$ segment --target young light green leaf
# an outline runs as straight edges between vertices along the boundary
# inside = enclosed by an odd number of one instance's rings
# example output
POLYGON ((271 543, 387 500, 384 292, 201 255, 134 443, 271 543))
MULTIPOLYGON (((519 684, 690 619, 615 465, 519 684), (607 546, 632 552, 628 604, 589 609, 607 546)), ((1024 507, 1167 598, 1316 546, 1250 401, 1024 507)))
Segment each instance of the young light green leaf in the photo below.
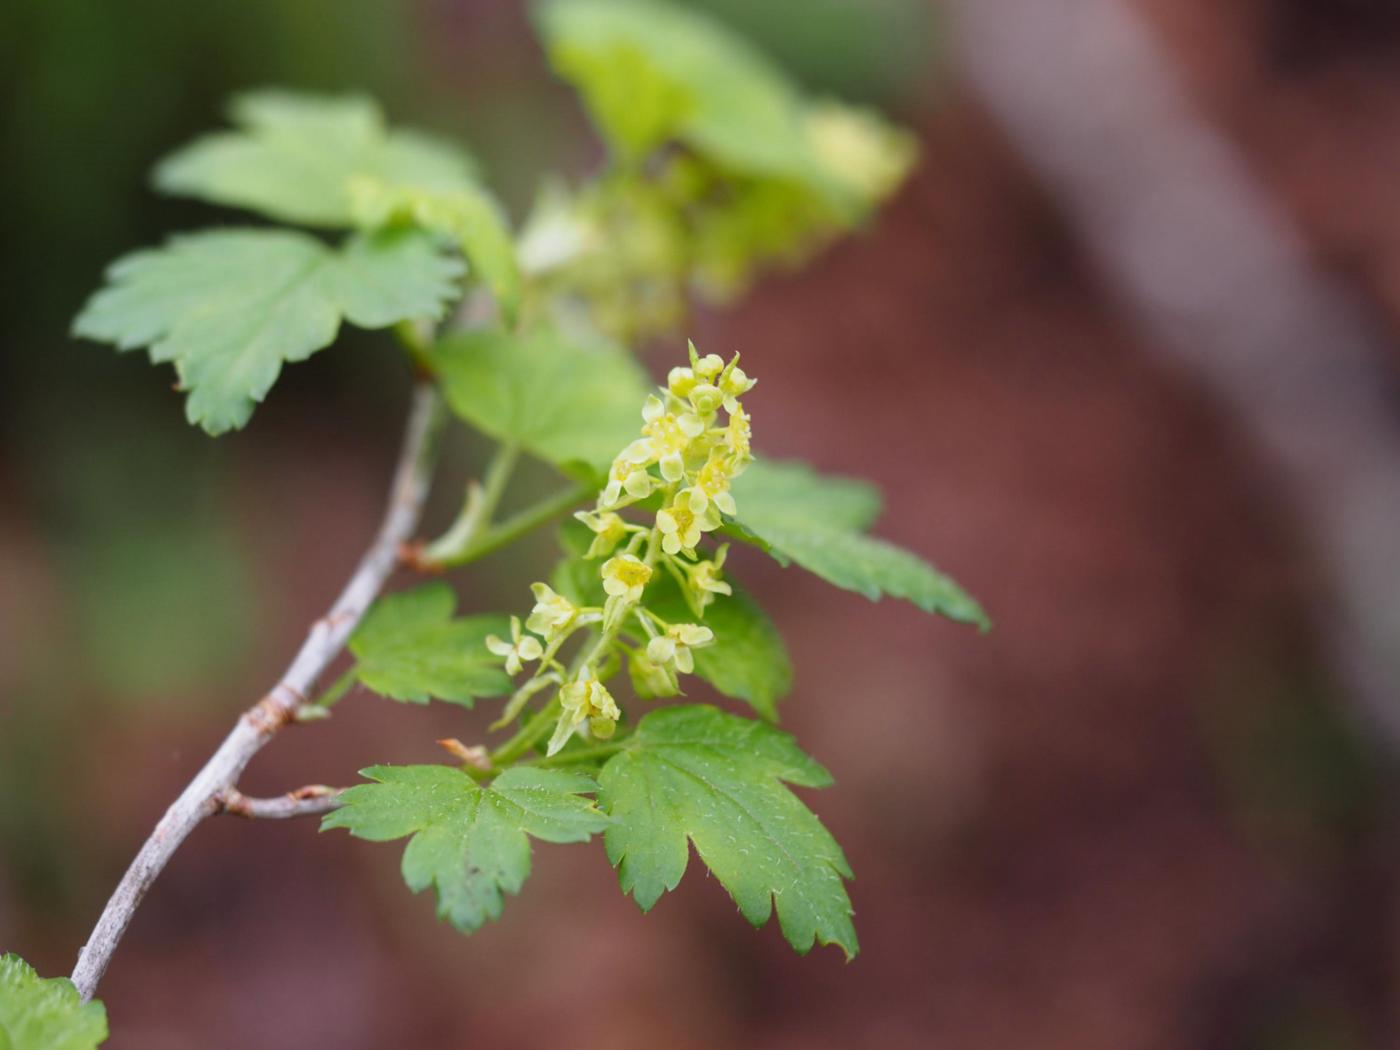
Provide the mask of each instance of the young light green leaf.
POLYGON ((379 766, 360 771, 375 783, 351 787, 341 795, 344 806, 323 818, 322 829, 344 828, 358 838, 383 842, 412 835, 403 857, 402 872, 408 886, 414 893, 435 885, 438 899, 438 915, 466 934, 501 914, 504 893, 517 893, 530 872, 530 836, 553 843, 582 842, 605 828, 609 820, 583 795, 597 788, 588 777, 553 770, 509 769, 485 789, 460 770, 444 766, 379 766))
POLYGON ((164 160, 156 169, 155 184, 162 191, 254 211, 280 221, 331 228, 357 225, 352 187, 360 180, 377 180, 439 192, 450 192, 477 185, 474 164, 463 150, 415 131, 389 131, 377 103, 363 96, 318 96, 266 89, 234 97, 229 116, 237 130, 205 135, 164 160))
POLYGON ((523 449, 584 480, 595 480, 605 473, 616 452, 635 437, 641 425, 640 409, 648 390, 647 378, 631 356, 610 346, 582 344, 546 327, 522 335, 490 330, 449 335, 433 351, 432 362, 439 371, 448 403, 462 419, 498 440, 518 443, 523 449))
POLYGON ((779 176, 820 182, 826 180, 803 130, 801 99, 784 75, 749 43, 714 20, 681 6, 647 0, 553 0, 538 7, 538 18, 554 69, 579 90, 590 112, 615 151, 624 158, 635 159, 668 140, 682 141, 724 168, 739 174, 779 176))
MULTIPOLYGON (((784 642, 773 622, 748 593, 731 581, 734 594, 716 596, 699 622, 714 632, 714 642, 693 651, 695 674, 709 683, 722 695, 747 702, 758 713, 770 721, 777 720, 777 702, 792 689, 793 668, 784 642)), ((649 588, 646 595, 647 607, 671 623, 697 622, 679 588, 667 577, 649 588)))
POLYGON ((15 954, 0 955, 0 1050, 91 1050, 107 1040, 108 1028, 105 1008, 99 1000, 83 1004, 73 983, 65 978, 41 979, 31 967, 15 954))
POLYGON ((507 695, 511 689, 511 681, 502 668, 500 659, 489 652, 484 641, 489 634, 509 638, 509 621, 503 616, 482 616, 453 619, 456 602, 452 589, 445 583, 434 582, 417 588, 381 597, 369 611, 349 641, 349 648, 357 660, 357 677, 368 688, 390 699, 416 703, 437 699, 470 707, 476 698, 507 695))
POLYGON ((405 230, 353 237, 338 251, 302 233, 265 229, 234 229, 173 237, 164 247, 135 252, 118 260, 107 272, 107 285, 90 299, 74 323, 74 335, 117 344, 123 351, 147 346, 153 363, 173 362, 187 397, 186 417, 213 435, 243 426, 274 383, 284 362, 300 361, 333 342, 343 319, 365 328, 382 328, 404 320, 441 317, 454 295, 462 264, 440 253, 426 234, 405 230))
POLYGON ((619 753, 609 760, 599 776, 599 802, 614 821, 604 833, 608 856, 618 869, 621 887, 648 911, 664 891, 677 887, 688 863, 689 842, 735 900, 742 914, 756 926, 768 921, 775 902, 780 925, 788 942, 801 954, 817 943, 839 945, 849 958, 858 950, 851 905, 842 880, 853 877, 841 849, 815 815, 782 782, 816 788, 830 784, 829 774, 796 746, 791 737, 762 722, 733 717, 706 705, 669 707, 645 716, 619 753))
POLYGON ((408 223, 452 237, 496 298, 508 323, 514 323, 522 290, 522 279, 508 222, 498 202, 480 186, 470 185, 447 191, 436 191, 415 186, 404 186, 382 179, 365 178, 355 182, 353 188, 356 220, 362 227, 375 228, 397 223, 408 223))
POLYGON ((520 278, 508 223, 500 206, 478 180, 471 159, 459 148, 418 132, 387 129, 381 111, 372 100, 359 96, 331 97, 265 90, 235 97, 229 115, 238 130, 205 136, 168 158, 156 169, 156 187, 163 191, 256 211, 275 219, 309 226, 378 228, 403 221, 451 236, 491 289, 507 317, 513 319, 520 295, 520 278))

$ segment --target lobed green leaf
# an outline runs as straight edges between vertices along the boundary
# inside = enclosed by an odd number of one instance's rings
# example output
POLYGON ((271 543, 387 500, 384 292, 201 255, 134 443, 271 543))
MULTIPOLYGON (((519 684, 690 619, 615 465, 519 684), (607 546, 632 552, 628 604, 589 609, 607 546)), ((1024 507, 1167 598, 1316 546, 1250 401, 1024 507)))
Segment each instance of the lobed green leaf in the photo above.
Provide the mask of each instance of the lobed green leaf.
POLYGON ((276 380, 284 363, 302 360, 333 342, 343 319, 364 328, 381 328, 406 320, 441 317, 455 294, 462 264, 442 254, 425 234, 404 230, 354 236, 338 251, 303 233, 266 229, 232 229, 177 236, 161 248, 139 251, 121 258, 108 269, 106 286, 91 297, 73 324, 74 335, 116 344, 122 350, 146 347, 153 363, 174 363, 182 389, 187 390, 186 417, 213 435, 243 426, 276 380))
POLYGON ((322 819, 322 830, 344 828, 357 837, 372 841, 387 841, 412 836, 401 860, 404 880, 414 893, 435 886, 438 900, 438 915, 466 934, 501 914, 504 893, 518 893, 531 868, 529 836, 555 843, 582 842, 605 828, 609 820, 583 795, 597 788, 588 777, 559 771, 518 768, 507 770, 485 789, 460 770, 444 766, 421 765, 400 767, 378 766, 360 772, 375 783, 352 786, 341 795, 343 806, 322 819))
POLYGON ((108 1028, 105 1006, 99 1001, 82 1003, 72 982, 65 978, 43 979, 26 963, 15 954, 0 955, 0 1047, 4 1050, 91 1050, 107 1040, 108 1028))
POLYGON ((599 803, 614 821, 605 832, 606 847, 623 889, 645 910, 678 885, 688 864, 690 842, 753 925, 763 925, 776 907, 783 934, 796 951, 806 953, 814 942, 839 945, 849 958, 858 950, 851 905, 842 880, 852 875, 843 852, 820 821, 782 782, 817 788, 831 783, 828 772, 797 748, 791 737, 764 723, 730 716, 707 705, 669 707, 645 716, 623 749, 604 766, 599 777, 599 803))
POLYGON ((456 598, 451 588, 443 582, 435 582, 379 598, 373 605, 349 641, 350 650, 357 660, 357 678, 368 688, 390 699, 423 704, 433 698, 470 707, 476 698, 500 696, 510 693, 512 685, 497 656, 490 654, 484 643, 488 634, 509 638, 509 620, 502 616, 482 616, 454 619, 456 598))

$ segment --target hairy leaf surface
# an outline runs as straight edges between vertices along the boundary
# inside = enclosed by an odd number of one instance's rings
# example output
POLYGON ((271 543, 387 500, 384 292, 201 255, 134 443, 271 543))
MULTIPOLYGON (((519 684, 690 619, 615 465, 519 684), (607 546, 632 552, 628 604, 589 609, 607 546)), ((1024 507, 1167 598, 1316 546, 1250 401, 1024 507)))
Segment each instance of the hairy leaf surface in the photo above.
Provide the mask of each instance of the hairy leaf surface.
POLYGON ((476 698, 506 695, 511 689, 511 683, 501 666, 501 660, 488 652, 484 640, 489 633, 509 638, 509 620, 500 616, 481 616, 453 619, 457 597, 446 583, 436 582, 379 598, 351 637, 348 647, 357 659, 357 677, 368 688, 388 698, 416 703, 437 699, 470 707, 476 698))
POLYGON ((690 842, 753 925, 763 925, 775 906, 784 936, 798 952, 807 952, 814 942, 839 945, 850 958, 857 950, 851 905, 842 880, 852 876, 843 852, 821 822, 782 782, 813 788, 830 784, 829 773, 798 748, 791 737, 762 722, 733 717, 706 705, 669 707, 645 716, 623 750, 608 761, 599 777, 599 802, 613 821, 604 834, 608 855, 618 870, 621 887, 648 911, 664 891, 677 887, 687 866, 690 842))
POLYGON ((555 843, 583 842, 606 826, 609 820, 584 795, 597 787, 588 777, 553 770, 509 769, 484 789, 462 771, 442 765, 380 766, 360 771, 375 783, 355 786, 342 793, 343 806, 322 819, 322 830, 343 827, 358 838, 381 842, 412 836, 403 856, 401 873, 414 893, 433 885, 437 890, 439 916, 469 934, 501 913, 504 893, 517 893, 531 871, 529 836, 555 843))
POLYGON ((243 426, 278 377, 284 363, 302 360, 333 342, 343 319, 364 328, 382 328, 404 320, 441 317, 456 292, 455 280, 462 272, 461 263, 442 254, 425 234, 407 230, 352 237, 339 251, 306 234, 269 229, 230 229, 174 237, 161 248, 138 251, 120 259, 107 271, 107 285, 90 299, 74 323, 75 335, 116 344, 122 350, 146 347, 153 363, 173 362, 187 395, 186 417, 213 435, 243 426))
POLYGON ((648 391, 648 379, 631 356, 610 346, 579 344, 550 329, 538 329, 527 334, 482 331, 454 334, 439 343, 433 354, 449 404, 461 418, 500 441, 508 441, 574 475, 594 479, 604 474, 616 453, 638 434, 641 423, 640 408, 648 391))
POLYGON ((95 1001, 83 1004, 73 983, 65 978, 43 979, 26 963, 15 954, 0 955, 0 1047, 4 1050, 90 1050, 104 1042, 108 1035, 106 1011, 102 1003, 95 1001))

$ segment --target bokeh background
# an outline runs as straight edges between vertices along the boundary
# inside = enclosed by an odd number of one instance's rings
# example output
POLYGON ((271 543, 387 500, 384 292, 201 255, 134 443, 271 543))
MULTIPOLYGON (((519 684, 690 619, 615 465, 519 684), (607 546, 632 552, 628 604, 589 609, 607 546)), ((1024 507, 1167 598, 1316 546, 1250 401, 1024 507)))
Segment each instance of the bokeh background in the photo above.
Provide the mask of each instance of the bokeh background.
MULTIPOLYGON (((921 169, 879 221, 798 273, 772 276, 733 310, 697 313, 690 331, 706 350, 744 352, 760 449, 879 480, 889 500, 880 532, 936 561, 982 599, 997 623, 989 636, 844 593, 752 556, 737 564, 788 635, 800 676, 784 722, 836 776, 836 788, 807 797, 851 855, 862 956, 847 966, 833 949, 796 958, 772 927, 753 932, 700 866, 645 919, 618 891, 600 848, 539 846, 531 881, 498 923, 462 939, 398 883, 399 850, 290 825, 210 821, 184 846, 141 910, 103 986, 118 1050, 539 1046, 1350 1050, 1397 1045, 1395 751, 1383 610, 1357 590, 1400 593, 1386 492, 1400 405, 1387 391, 1400 357, 1400 17, 1386 0, 970 0, 948 8, 913 0, 708 0, 703 4, 768 47, 807 87, 886 107, 921 135, 921 169), (1291 375, 1322 377, 1280 426, 1268 392, 1291 375), (1154 269, 1143 244, 1193 248, 1154 269), (1338 492, 1370 514, 1338 528, 1338 492)), ((521 5, 493 0, 250 0, 237 4, 16 0, 0 12, 0 346, 0 947, 61 975, 140 840, 236 715, 273 680, 374 529, 408 385, 394 352, 364 334, 289 370, 248 430, 213 441, 185 425, 167 372, 66 337, 68 321, 114 255, 221 216, 147 191, 151 162, 215 121, 228 91, 259 84, 376 92, 395 118, 466 138, 519 218, 544 171, 586 172, 600 156, 574 99, 549 77, 521 5)), ((479 723, 455 709, 400 709, 357 692, 326 723, 286 733, 248 772, 250 794, 349 779, 371 761, 438 761, 437 736, 471 737, 479 723)), ((472 607, 509 610, 550 555, 545 538, 465 571, 458 580, 472 607)), ((458 435, 429 525, 442 525, 483 451, 458 435)), ((660 372, 676 342, 648 357, 660 372)))

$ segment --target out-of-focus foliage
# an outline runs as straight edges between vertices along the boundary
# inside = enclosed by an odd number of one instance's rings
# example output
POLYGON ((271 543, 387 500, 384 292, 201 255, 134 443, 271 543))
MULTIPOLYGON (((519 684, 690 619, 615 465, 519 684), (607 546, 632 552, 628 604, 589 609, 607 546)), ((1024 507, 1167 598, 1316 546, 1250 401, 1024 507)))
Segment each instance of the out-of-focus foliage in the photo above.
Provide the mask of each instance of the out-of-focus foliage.
POLYGON ((594 304, 600 326, 624 336, 644 335, 676 324, 690 290, 720 301, 738 294, 767 265, 799 263, 832 237, 855 226, 902 181, 914 159, 913 139, 872 112, 805 96, 762 54, 723 26, 680 6, 652 0, 552 0, 537 8, 553 67, 577 88, 609 146, 615 165, 605 177, 572 193, 550 186, 527 225, 522 252, 549 279, 551 290, 571 292, 594 304))
POLYGON ((90 1050, 106 1040, 108 1032, 105 1008, 100 1002, 81 1003, 76 989, 67 978, 41 979, 33 969, 15 955, 0 956, 0 1046, 5 1050, 90 1050))

